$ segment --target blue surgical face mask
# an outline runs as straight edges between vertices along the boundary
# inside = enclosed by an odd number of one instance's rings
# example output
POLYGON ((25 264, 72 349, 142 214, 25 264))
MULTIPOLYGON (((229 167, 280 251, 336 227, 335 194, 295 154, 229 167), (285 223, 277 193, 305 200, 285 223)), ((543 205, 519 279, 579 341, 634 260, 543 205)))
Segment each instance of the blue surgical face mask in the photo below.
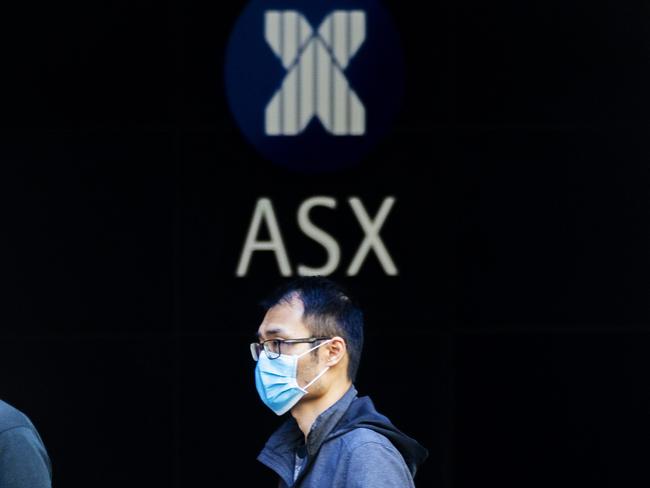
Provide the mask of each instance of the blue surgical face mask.
POLYGON ((282 354, 274 359, 269 359, 264 350, 259 356, 255 370, 256 388, 261 399, 270 409, 278 415, 282 415, 288 411, 307 393, 307 389, 327 371, 329 367, 324 369, 311 381, 304 387, 300 387, 297 382, 297 371, 298 359, 304 355, 331 341, 330 339, 313 348, 297 356, 286 355, 282 354))

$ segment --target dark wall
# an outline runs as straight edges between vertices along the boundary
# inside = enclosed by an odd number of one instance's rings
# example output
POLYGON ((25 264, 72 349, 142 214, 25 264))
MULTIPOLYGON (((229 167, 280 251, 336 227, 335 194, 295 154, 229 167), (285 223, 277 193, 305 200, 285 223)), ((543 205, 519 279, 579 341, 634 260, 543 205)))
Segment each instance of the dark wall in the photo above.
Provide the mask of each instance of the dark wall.
POLYGON ((367 343, 356 387, 398 426, 427 446, 432 454, 415 479, 421 487, 647 487, 650 344, 649 274, 650 270, 650 8, 643 2, 530 1, 386 2, 402 40, 407 76, 403 107, 390 133, 354 168, 317 175, 287 170, 260 157, 240 132, 228 108, 222 78, 227 37, 246 2, 135 1, 18 4, 3 7, 0 112, 1 277, 0 397, 27 413, 39 429, 53 460, 56 487, 276 485, 254 457, 279 421, 257 398, 248 346, 263 315, 256 302, 283 280, 271 253, 255 253, 246 277, 234 275, 257 200, 265 196, 273 203, 292 266, 323 264, 325 251, 301 232, 295 214, 303 201, 318 194, 336 198, 337 209, 315 209, 311 217, 341 245, 341 265, 331 276, 349 287, 365 308, 367 343), (358 196, 372 217, 389 195, 396 201, 380 234, 400 273, 389 277, 372 251, 355 277, 344 273, 364 236, 347 199, 358 196))

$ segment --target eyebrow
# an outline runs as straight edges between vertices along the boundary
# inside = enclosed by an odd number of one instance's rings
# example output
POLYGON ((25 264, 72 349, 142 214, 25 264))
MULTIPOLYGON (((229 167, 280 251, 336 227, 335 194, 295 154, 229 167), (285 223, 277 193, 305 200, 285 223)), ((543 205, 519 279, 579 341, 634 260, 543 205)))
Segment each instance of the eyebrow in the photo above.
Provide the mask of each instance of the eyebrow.
MULTIPOLYGON (((285 334, 285 330, 281 328, 272 328, 274 329, 269 329, 266 331, 266 335, 269 336, 274 336, 279 335, 284 336, 285 334)), ((257 335, 258 340, 262 338, 262 336, 258 330, 257 335)))

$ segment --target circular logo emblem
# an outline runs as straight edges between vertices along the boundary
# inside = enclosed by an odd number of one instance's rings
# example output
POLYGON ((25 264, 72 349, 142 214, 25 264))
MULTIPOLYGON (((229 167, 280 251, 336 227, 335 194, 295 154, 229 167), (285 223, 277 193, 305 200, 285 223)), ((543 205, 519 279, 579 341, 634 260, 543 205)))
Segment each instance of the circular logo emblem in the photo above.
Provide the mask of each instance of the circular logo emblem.
POLYGON ((238 19, 231 36, 226 55, 225 82, 229 104, 237 123, 248 140, 263 156, 276 163, 299 171, 316 172, 337 170, 357 164, 389 129, 400 104, 404 85, 404 66, 399 38, 388 13, 376 0, 313 0, 291 1, 253 0, 238 19))

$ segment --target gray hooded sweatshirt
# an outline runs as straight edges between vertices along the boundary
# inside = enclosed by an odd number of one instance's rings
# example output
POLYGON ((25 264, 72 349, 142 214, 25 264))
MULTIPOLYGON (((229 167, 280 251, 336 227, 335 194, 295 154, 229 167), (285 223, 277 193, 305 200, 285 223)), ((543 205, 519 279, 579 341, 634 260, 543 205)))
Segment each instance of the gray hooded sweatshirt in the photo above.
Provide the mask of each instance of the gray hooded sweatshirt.
POLYGON ((357 390, 352 386, 341 399, 324 412, 313 422, 305 445, 304 436, 292 416, 270 437, 257 459, 278 474, 280 488, 296 487, 305 488, 403 488, 414 487, 413 479, 417 469, 429 454, 418 442, 402 433, 384 416, 378 413, 369 397, 357 397, 357 390))

